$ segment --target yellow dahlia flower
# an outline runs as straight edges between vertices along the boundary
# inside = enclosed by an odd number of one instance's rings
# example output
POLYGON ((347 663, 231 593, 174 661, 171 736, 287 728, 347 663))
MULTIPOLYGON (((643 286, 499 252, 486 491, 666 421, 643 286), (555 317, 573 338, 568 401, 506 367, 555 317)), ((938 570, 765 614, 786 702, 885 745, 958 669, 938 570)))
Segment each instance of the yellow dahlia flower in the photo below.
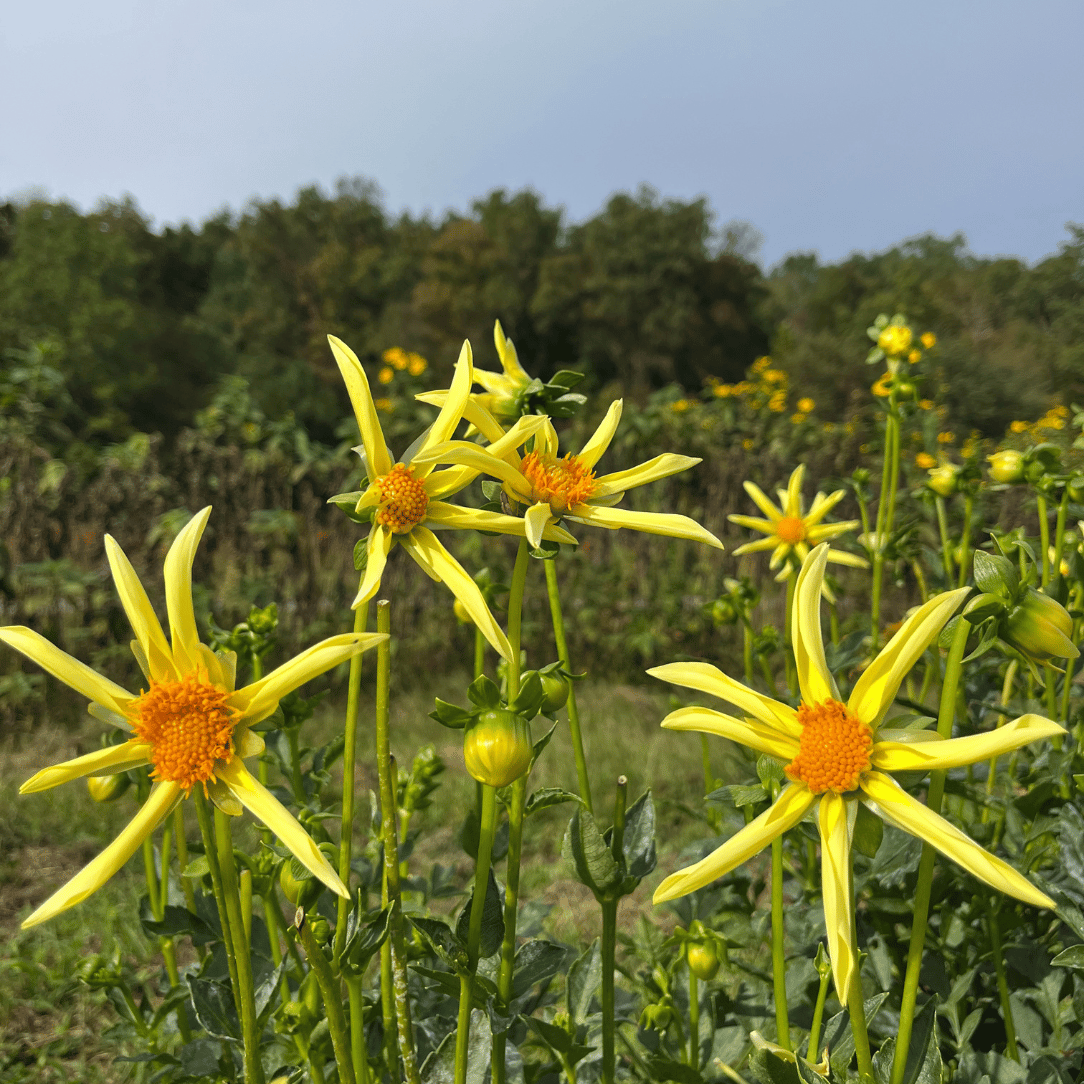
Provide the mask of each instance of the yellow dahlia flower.
MULTIPOLYGON (((430 527, 474 529, 524 536, 526 528, 523 518, 453 505, 443 499, 466 487, 476 476, 476 471, 455 468, 434 473, 435 460, 422 454, 451 437, 464 414, 473 377, 470 345, 464 342, 453 380, 436 421, 401 461, 395 462, 388 450, 365 373, 355 353, 339 339, 329 335, 330 345, 348 390, 362 438, 363 460, 370 485, 356 495, 356 512, 370 514, 374 523, 367 542, 367 566, 353 608, 372 598, 378 590, 390 550, 398 541, 431 578, 446 585, 463 604, 490 644, 506 659, 512 655, 507 638, 496 622, 475 582, 439 541, 430 527)), ((574 544, 576 539, 558 527, 549 527, 546 539, 574 544)))
POLYGON ((937 636, 970 589, 953 590, 930 599, 909 618, 859 678, 845 704, 827 667, 820 628, 820 595, 829 548, 821 544, 806 559, 798 578, 792 621, 792 642, 802 698, 797 709, 762 695, 704 663, 673 663, 647 671, 657 678, 718 697, 738 708, 740 718, 701 707, 685 707, 664 718, 662 725, 670 729, 706 732, 737 742, 781 761, 789 781, 771 806, 705 859, 666 878, 653 896, 656 903, 694 892, 747 860, 814 811, 821 838, 823 900, 829 948, 839 1000, 846 1005, 857 971, 853 897, 850 885, 851 839, 859 801, 887 822, 927 842, 988 885, 1035 906, 1054 907, 1053 901, 1005 862, 985 851, 957 828, 906 793, 889 773, 949 769, 987 760, 1064 731, 1056 722, 1027 713, 992 732, 942 741, 931 731, 892 731, 882 725, 904 677, 937 636))
MULTIPOLYGON (((827 496, 818 491, 808 512, 804 512, 801 491, 806 465, 800 464, 791 474, 786 490, 778 490, 779 506, 774 505, 758 486, 747 480, 744 489, 768 519, 732 514, 727 517, 731 522, 762 533, 765 537, 742 545, 733 552, 737 555, 772 550, 769 566, 773 571, 783 565, 776 578, 779 582, 790 577, 794 567, 805 559, 812 545, 835 538, 859 526, 858 520, 823 525, 822 519, 845 496, 842 488, 827 496)), ((836 563, 858 568, 868 568, 868 562, 863 558, 840 550, 829 550, 828 559, 836 563)))
POLYGON ((500 441, 485 447, 464 441, 450 441, 419 455, 421 462, 446 462, 500 479, 507 497, 528 508, 524 517, 529 541, 536 547, 558 521, 566 520, 609 529, 629 528, 643 532, 701 541, 722 550, 722 542, 689 517, 667 513, 653 513, 613 507, 623 497, 625 490, 676 474, 702 461, 697 458, 667 453, 632 468, 599 477, 595 473, 596 464, 612 442, 622 412, 622 400, 616 400, 580 453, 558 456, 558 436, 549 418, 526 416, 500 441), (532 435, 523 424, 536 420, 533 450, 521 457, 517 450, 532 435))
POLYGON ((302 826, 248 770, 243 761, 264 751, 264 740, 250 728, 274 712, 281 698, 307 681, 385 639, 383 634, 345 634, 326 639, 243 689, 235 690, 236 653, 215 653, 200 641, 193 610, 191 574, 195 551, 212 509, 206 508, 190 520, 170 547, 163 566, 170 635, 168 641, 134 569, 112 536, 105 537, 106 552, 120 598, 135 635, 131 648, 149 684, 140 694, 131 693, 65 653, 28 627, 0 627, 0 639, 91 700, 88 710, 96 718, 129 732, 126 741, 44 769, 21 786, 20 793, 38 792, 75 778, 113 775, 138 766, 151 766, 154 783, 145 803, 119 837, 21 923, 25 929, 76 905, 106 883, 196 785, 226 813, 238 816, 245 807, 261 820, 317 878, 345 899, 350 896, 335 871, 302 826))

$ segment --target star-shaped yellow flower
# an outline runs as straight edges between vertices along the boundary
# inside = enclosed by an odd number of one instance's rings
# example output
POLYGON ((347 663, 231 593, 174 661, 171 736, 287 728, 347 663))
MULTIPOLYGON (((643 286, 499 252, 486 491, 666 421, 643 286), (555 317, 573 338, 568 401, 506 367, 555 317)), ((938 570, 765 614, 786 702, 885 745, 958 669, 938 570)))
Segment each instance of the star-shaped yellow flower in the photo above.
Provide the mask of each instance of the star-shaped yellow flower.
POLYGON ((612 507, 623 498, 625 490, 678 473, 699 463, 701 459, 668 453, 629 469, 596 478, 595 467, 613 439, 621 416, 622 400, 614 401, 598 428, 579 453, 558 456, 558 437, 550 419, 526 415, 498 442, 485 447, 461 440, 435 445, 419 457, 424 462, 446 462, 500 479, 507 497, 526 507, 527 537, 536 547, 558 521, 566 520, 609 529, 629 528, 643 532, 701 541, 722 550, 722 543, 710 532, 685 515, 654 513, 612 507), (521 457, 517 450, 533 433, 524 426, 535 423, 533 450, 521 457))
MULTIPOLYGON (((776 578, 778 582, 787 579, 808 554, 811 546, 839 536, 860 526, 857 521, 823 524, 822 519, 844 496, 843 489, 826 496, 818 491, 808 512, 804 512, 801 492, 806 465, 801 464, 792 472, 786 490, 778 490, 779 507, 773 504, 758 486, 749 481, 744 482, 744 489, 768 519, 763 519, 732 513, 727 518, 732 522, 762 533, 767 537, 742 545, 734 551, 735 555, 772 550, 769 566, 773 571, 783 565, 776 578)), ((863 558, 840 550, 830 550, 828 560, 853 567, 868 568, 868 562, 863 558)))
POLYGON ((350 897, 335 871, 302 826, 246 768, 243 760, 263 752, 264 740, 250 728, 274 712, 281 698, 312 678, 385 639, 383 634, 344 634, 324 640, 240 691, 235 689, 236 653, 216 653, 199 641, 192 602, 191 573, 195 551, 211 511, 209 506, 193 517, 176 538, 165 558, 164 577, 171 640, 167 639, 135 571, 114 538, 105 536, 106 552, 120 598, 136 637, 131 646, 149 685, 137 696, 70 656, 26 626, 0 627, 0 639, 91 700, 88 710, 96 718, 129 732, 127 741, 41 770, 21 787, 21 794, 45 790, 74 778, 114 774, 139 766, 151 766, 154 783, 145 804, 118 837, 22 923, 23 928, 36 925, 79 903, 107 882, 184 797, 197 785, 224 811, 235 816, 245 807, 265 823, 315 876, 344 898, 350 897))
MULTIPOLYGON (((527 528, 522 518, 449 504, 444 499, 469 485, 478 472, 460 468, 434 472, 435 460, 424 454, 451 437, 464 414, 474 374, 469 343, 463 345, 451 387, 432 426, 397 463, 389 453, 365 373, 357 356, 341 340, 329 335, 331 348, 347 387, 361 434, 368 488, 356 494, 356 512, 372 515, 373 526, 367 541, 367 565, 353 607, 371 599, 378 590, 390 550, 398 541, 431 578, 447 585, 494 648, 507 659, 512 655, 509 642, 493 617, 476 583, 438 540, 430 527, 473 529, 524 536, 527 528)), ((575 538, 556 526, 547 529, 548 540, 575 544, 575 538)), ((544 419, 536 418, 526 424, 538 427, 544 419)))
POLYGON ((741 718, 700 707, 685 707, 667 716, 662 725, 671 729, 707 732, 742 744, 782 762, 789 781, 771 806, 705 859, 666 878, 653 896, 656 903, 694 892, 744 862, 815 810, 821 841, 823 900, 829 949, 840 1001, 846 1005, 857 971, 853 897, 850 886, 851 838, 859 801, 887 822, 926 841, 988 885, 1033 905, 1053 908, 1054 902, 1005 862, 987 852, 949 822, 907 794, 889 773, 950 769, 987 760, 1064 731, 1058 724, 1038 715, 1026 714, 991 732, 944 740, 932 731, 892 731, 882 725, 904 677, 936 637, 970 589, 964 588, 935 596, 916 611, 860 676, 845 704, 826 665, 820 625, 820 595, 829 548, 822 543, 807 558, 798 577, 792 623, 793 648, 802 698, 797 710, 754 691, 706 663, 673 663, 647 671, 655 677, 718 697, 738 708, 741 718))

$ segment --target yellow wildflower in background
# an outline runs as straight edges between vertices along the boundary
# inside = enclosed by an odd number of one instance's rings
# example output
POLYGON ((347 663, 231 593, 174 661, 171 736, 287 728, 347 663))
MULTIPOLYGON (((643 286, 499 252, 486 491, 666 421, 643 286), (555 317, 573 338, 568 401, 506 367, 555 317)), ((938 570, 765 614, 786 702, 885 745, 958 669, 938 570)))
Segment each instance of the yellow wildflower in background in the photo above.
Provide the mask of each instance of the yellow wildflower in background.
POLYGON ((931 332, 924 332, 920 338, 920 341, 927 350, 932 348, 937 342, 936 336, 931 332))
MULTIPOLYGON (((649 533, 700 541, 722 550, 719 539, 689 517, 668 513, 654 513, 613 507, 629 489, 676 474, 700 463, 700 459, 668 452, 630 469, 596 477, 594 469, 614 438, 622 410, 622 400, 616 400, 580 453, 559 456, 558 436, 549 418, 535 417, 534 449, 521 457, 515 450, 533 434, 513 428, 502 442, 485 447, 464 440, 435 444, 419 454, 419 461, 429 463, 443 462, 499 479, 507 496, 525 507, 526 535, 535 547, 555 523, 563 519, 608 529, 628 528, 649 533)), ((529 420, 522 418, 519 427, 529 420)))
POLYGON ((755 360, 750 368, 751 372, 758 375, 769 369, 771 365, 771 358, 768 356, 761 356, 755 360))
POLYGON ((672 403, 670 407, 671 411, 675 413, 683 413, 688 411, 691 405, 689 400, 685 399, 681 399, 672 403))
POLYGON ((383 361, 397 371, 402 371, 406 369, 408 365, 408 355, 401 347, 393 347, 383 352, 382 358, 383 361))
POLYGON ((881 331, 877 341, 878 347, 890 358, 900 357, 909 351, 912 340, 912 330, 905 325, 890 323, 881 331))
POLYGON ((935 457, 925 452, 918 452, 915 457, 915 465, 922 469, 927 470, 937 467, 937 461, 935 457))
POLYGON ((720 698, 738 709, 740 718, 702 707, 686 707, 669 714, 661 724, 668 729, 714 734, 780 761, 790 782, 766 810, 703 860, 666 878, 655 892, 654 903, 675 899, 703 887, 748 860, 811 813, 815 815, 821 841, 822 893, 830 958, 840 1003, 847 1004, 859 974, 851 877, 851 842, 857 803, 861 803, 890 824, 932 845, 987 885, 1036 906, 1054 908, 1053 901, 1007 863, 984 850, 951 823, 906 793, 890 773, 945 770, 990 760, 1036 740, 1065 733, 1057 723, 1032 713, 1020 717, 991 732, 941 741, 933 731, 892 731, 883 725, 903 679, 934 640, 970 589, 964 588, 933 597, 904 622, 897 633, 859 677, 845 704, 827 667, 820 625, 820 600, 828 552, 824 544, 809 554, 798 577, 792 620, 792 643, 802 698, 797 709, 752 690, 709 664, 693 662, 667 664, 647 671, 656 678, 720 698))
POLYGON ((768 401, 768 408, 771 412, 780 413, 786 409, 786 392, 779 391, 772 394, 768 401))
POLYGON ((394 409, 394 404, 392 400, 388 398, 378 398, 374 400, 374 405, 377 410, 386 413, 393 413, 394 409))
POLYGON ((768 369, 761 374, 764 382, 770 385, 788 384, 788 379, 787 375, 784 371, 777 369, 768 369))
POLYGON ((796 404, 796 409, 800 412, 807 414, 811 413, 815 408, 815 402, 812 398, 806 397, 801 397, 796 404))
POLYGON ((1015 420, 1010 423, 1009 429, 1011 433, 1018 435, 1024 433, 1028 430, 1028 425, 1027 421, 1015 420))
POLYGON ((924 411, 932 410, 935 405, 933 401, 928 399, 920 399, 917 405, 924 411))
POLYGON ((749 451, 753 449, 755 445, 755 441, 751 438, 746 438, 742 440, 742 447, 744 450, 749 451))
POLYGON ((922 352, 918 350, 911 350, 908 355, 908 362, 913 365, 918 363, 922 357, 922 352))
MULTIPOLYGON (((399 542, 430 577, 445 584, 467 609, 475 623, 492 646, 507 659, 512 650, 503 631, 499 628, 474 580, 440 542, 430 527, 482 530, 524 536, 527 528, 523 518, 453 505, 444 500, 469 484, 477 476, 475 471, 456 469, 433 472, 434 461, 419 459, 428 450, 450 438, 463 416, 474 374, 469 343, 463 345, 451 387, 438 416, 408 462, 392 460, 376 415, 376 407, 362 366, 353 351, 340 340, 329 335, 331 349, 347 387, 362 438, 363 458, 369 486, 357 496, 355 512, 372 514, 373 525, 368 538, 366 569, 353 604, 355 608, 376 595, 392 547, 399 542)), ((576 539, 560 528, 548 527, 545 536, 550 540, 574 544, 576 539)))
POLYGON ((886 371, 871 387, 872 392, 876 397, 887 398, 891 393, 893 375, 886 371))
POLYGON ((408 355, 408 363, 407 367, 410 375, 415 377, 424 374, 428 368, 428 364, 425 358, 415 352, 408 355))
POLYGON ((390 367, 382 367, 378 373, 378 381, 382 384, 388 384, 392 382, 394 378, 394 370, 390 367))
POLYGON ((164 577, 170 639, 166 637, 137 574, 113 537, 105 535, 106 553, 120 599, 135 636, 130 646, 149 684, 139 695, 131 693, 67 654, 24 625, 0 627, 0 639, 91 700, 88 710, 95 718, 128 732, 126 741, 41 770, 20 788, 21 794, 42 791, 72 779, 111 775, 141 766, 151 766, 154 783, 140 811, 114 841, 22 922, 22 928, 36 925, 81 902, 112 878, 167 816, 197 785, 225 813, 238 816, 244 807, 260 819, 313 875, 342 897, 349 898, 348 891, 309 835, 282 804, 248 770, 243 761, 264 751, 264 740, 250 728, 276 711, 280 699, 314 677, 386 639, 383 634, 348 634, 327 638, 265 676, 236 691, 236 653, 216 653, 200 641, 194 615, 191 576, 195 552, 211 511, 209 506, 192 518, 176 537, 165 558, 164 577))
POLYGON ((713 386, 713 395, 720 398, 726 398, 732 396, 735 392, 735 387, 731 384, 718 384, 713 386))

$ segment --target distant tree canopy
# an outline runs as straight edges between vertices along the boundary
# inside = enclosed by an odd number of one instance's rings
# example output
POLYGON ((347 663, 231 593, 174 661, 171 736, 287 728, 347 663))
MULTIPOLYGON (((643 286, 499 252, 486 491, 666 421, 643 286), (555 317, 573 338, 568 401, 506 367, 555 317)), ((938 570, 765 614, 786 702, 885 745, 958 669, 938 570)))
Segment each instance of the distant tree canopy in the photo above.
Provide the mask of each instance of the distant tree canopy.
POLYGON ((1074 226, 1058 254, 1032 267, 1016 259, 984 259, 968 252, 963 237, 914 239, 879 254, 823 265, 812 254, 792 254, 766 276, 753 260, 759 239, 750 226, 732 222, 717 230, 707 201, 662 200, 651 188, 614 196, 592 219, 573 225, 535 193, 498 190, 441 220, 388 215, 371 181, 340 180, 333 193, 306 187, 290 203, 254 201, 241 213, 155 233, 130 197, 81 213, 69 204, 37 200, 0 206, 0 381, 47 386, 51 429, 91 443, 119 441, 135 430, 176 435, 231 377, 247 380, 254 405, 268 417, 294 416, 315 439, 330 441, 348 407, 325 338, 335 332, 371 364, 394 344, 427 356, 439 381, 448 374, 463 338, 471 338, 480 364, 493 368, 492 323, 498 317, 531 371, 544 377, 561 368, 581 368, 596 385, 613 381, 635 396, 672 382, 696 393, 707 377, 737 381, 756 357, 768 352, 826 412, 843 414, 878 374, 865 365, 866 327, 879 312, 904 312, 916 328, 938 333, 942 387, 956 424, 998 435, 1012 418, 1039 415, 1053 396, 1084 397, 1084 227, 1074 226))

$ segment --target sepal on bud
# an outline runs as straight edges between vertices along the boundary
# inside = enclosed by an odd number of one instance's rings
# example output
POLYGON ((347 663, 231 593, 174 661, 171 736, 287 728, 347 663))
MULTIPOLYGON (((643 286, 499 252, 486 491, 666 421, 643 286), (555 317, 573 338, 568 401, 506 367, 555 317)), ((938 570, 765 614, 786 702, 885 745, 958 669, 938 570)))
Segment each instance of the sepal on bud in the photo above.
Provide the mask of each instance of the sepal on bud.
POLYGON ((1041 662, 1056 658, 1077 658, 1080 653, 1072 641, 1073 621, 1066 609, 1053 598, 1029 587, 1020 603, 1011 610, 1001 629, 1002 638, 1031 660, 1041 662))

